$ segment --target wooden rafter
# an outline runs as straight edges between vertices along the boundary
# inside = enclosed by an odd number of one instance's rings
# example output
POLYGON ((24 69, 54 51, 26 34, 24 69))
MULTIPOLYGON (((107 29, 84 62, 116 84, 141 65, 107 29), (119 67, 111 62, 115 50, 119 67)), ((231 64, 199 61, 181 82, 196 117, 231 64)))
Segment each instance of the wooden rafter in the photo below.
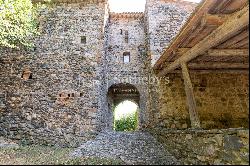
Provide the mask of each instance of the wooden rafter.
MULTIPOLYGON (((249 50, 247 49, 210 49, 202 56, 210 56, 219 57, 226 56, 224 57, 229 56, 241 56, 248 57, 249 55, 249 50)), ((191 49, 189 48, 181 48, 177 50, 177 54, 180 56, 184 54, 191 49)))
POLYGON ((162 63, 163 64, 167 59, 171 59, 171 55, 174 51, 174 50, 180 46, 185 39, 181 36, 186 36, 193 32, 194 31, 194 27, 200 23, 201 19, 200 17, 204 16, 210 9, 210 8, 216 4, 216 1, 211 0, 206 3, 203 3, 198 6, 196 11, 194 11, 194 13, 190 18, 189 23, 193 25, 191 26, 190 27, 187 23, 182 29, 180 34, 178 34, 174 41, 170 46, 163 54, 160 58, 156 63, 154 66, 154 69, 158 69, 162 63))
POLYGON ((216 46, 234 35, 249 24, 249 5, 246 6, 246 7, 232 15, 229 19, 204 39, 201 41, 188 51, 182 56, 176 60, 166 68, 159 73, 158 72, 158 76, 163 76, 170 72, 171 71, 179 67, 183 63, 187 63, 197 57, 204 54, 207 51, 211 48, 216 46))

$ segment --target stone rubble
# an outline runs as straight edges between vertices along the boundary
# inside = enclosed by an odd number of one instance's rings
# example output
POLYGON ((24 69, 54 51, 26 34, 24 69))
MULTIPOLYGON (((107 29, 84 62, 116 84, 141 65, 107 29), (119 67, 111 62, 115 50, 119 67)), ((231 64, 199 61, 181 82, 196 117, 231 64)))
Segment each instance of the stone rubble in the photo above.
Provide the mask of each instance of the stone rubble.
POLYGON ((83 144, 78 148, 70 155, 73 157, 97 157, 106 158, 119 159, 130 165, 136 165, 140 164, 145 165, 175 165, 180 163, 165 149, 163 145, 158 142, 152 135, 146 132, 120 132, 104 131, 97 136, 95 140, 89 141, 83 144))

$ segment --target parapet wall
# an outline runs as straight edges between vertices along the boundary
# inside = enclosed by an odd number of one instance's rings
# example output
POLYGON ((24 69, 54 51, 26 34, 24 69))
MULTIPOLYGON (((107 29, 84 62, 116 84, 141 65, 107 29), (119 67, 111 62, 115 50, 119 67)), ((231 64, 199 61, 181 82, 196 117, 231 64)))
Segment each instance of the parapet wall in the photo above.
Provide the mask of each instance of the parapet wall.
POLYGON ((240 128, 239 129, 213 130, 166 130, 159 128, 154 129, 150 131, 157 139, 165 145, 169 152, 175 156, 182 164, 187 165, 248 165, 249 161, 249 130, 240 128))

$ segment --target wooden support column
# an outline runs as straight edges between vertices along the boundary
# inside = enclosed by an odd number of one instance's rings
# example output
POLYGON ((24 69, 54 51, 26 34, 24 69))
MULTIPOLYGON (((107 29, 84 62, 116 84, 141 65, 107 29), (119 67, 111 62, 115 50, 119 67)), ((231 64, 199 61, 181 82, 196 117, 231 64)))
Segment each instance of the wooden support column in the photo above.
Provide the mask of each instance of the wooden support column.
POLYGON ((200 128, 200 122, 198 114, 196 110, 196 103, 194 95, 193 88, 189 73, 188 68, 186 63, 182 63, 181 65, 183 77, 185 86, 185 90, 187 99, 187 105, 188 103, 190 117, 191 125, 192 128, 200 128))

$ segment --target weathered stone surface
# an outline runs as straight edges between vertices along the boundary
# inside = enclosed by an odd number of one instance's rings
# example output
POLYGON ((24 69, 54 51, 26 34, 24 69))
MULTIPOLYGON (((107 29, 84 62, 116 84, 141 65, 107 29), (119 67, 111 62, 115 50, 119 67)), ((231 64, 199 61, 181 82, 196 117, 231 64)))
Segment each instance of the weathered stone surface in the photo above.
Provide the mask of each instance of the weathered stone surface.
POLYGON ((243 145, 242 143, 245 138, 245 136, 242 137, 237 135, 238 132, 249 132, 249 130, 239 129, 210 130, 173 130, 155 129, 149 130, 153 135, 157 137, 160 142, 164 143, 168 151, 172 154, 183 164, 200 164, 202 165, 207 164, 211 165, 218 164, 247 164, 249 161, 249 145, 243 145))
POLYGON ((0 137, 0 148, 18 148, 19 146, 17 143, 6 139, 2 137, 0 137))
MULTIPOLYGON (((194 93, 197 104, 197 110, 201 122, 201 126, 203 129, 226 128, 238 128, 240 127, 249 128, 249 90, 249 82, 248 80, 249 74, 240 74, 218 73, 207 73, 205 74, 193 72, 190 74, 194 89, 194 93), (206 84, 205 91, 201 91, 198 89, 204 85, 204 80, 206 80, 206 84), (220 100, 221 97, 225 98, 224 102, 220 100)), ((165 128, 170 128, 183 129, 182 125, 187 124, 188 128, 191 128, 189 115, 183 81, 181 74, 169 74, 169 82, 163 80, 158 84, 151 88, 151 93, 156 96, 151 100, 160 102, 154 105, 158 111, 150 113, 155 117, 151 122, 152 126, 161 126, 165 128)))
POLYGON ((157 61, 163 52, 165 48, 169 45, 172 40, 177 34, 195 8, 197 4, 183 1, 178 2, 178 1, 155 0, 147 0, 146 8, 145 13, 148 24, 146 25, 148 37, 147 40, 149 48, 151 59, 152 66, 157 61))
POLYGON ((138 132, 131 133, 127 132, 102 132, 97 136, 95 140, 89 141, 81 145, 76 151, 72 153, 72 157, 98 157, 105 158, 120 159, 129 165, 140 165, 138 164, 147 165, 175 165, 180 163, 165 149, 163 145, 156 141, 157 140, 148 133, 138 132))

